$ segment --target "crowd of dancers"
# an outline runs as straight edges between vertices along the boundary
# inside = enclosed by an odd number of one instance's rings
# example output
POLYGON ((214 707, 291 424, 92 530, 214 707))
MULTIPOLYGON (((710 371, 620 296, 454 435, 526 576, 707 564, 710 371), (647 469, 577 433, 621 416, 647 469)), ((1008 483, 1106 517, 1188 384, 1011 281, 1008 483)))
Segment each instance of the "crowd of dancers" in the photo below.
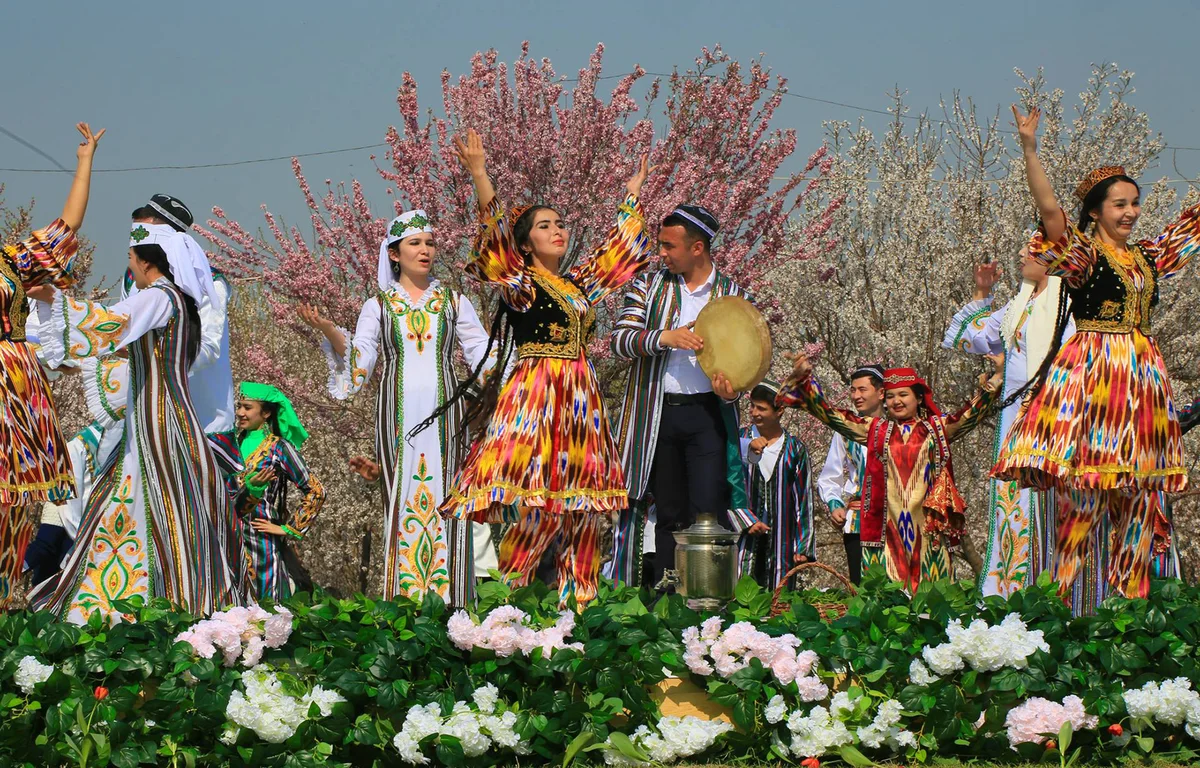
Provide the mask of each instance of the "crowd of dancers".
MULTIPOLYGON (((467 273, 499 294, 500 308, 487 325, 469 298, 432 276, 437 257, 436 223, 418 209, 392 219, 380 245, 376 293, 365 300, 353 333, 336 325, 316 306, 298 306, 298 316, 321 336, 331 398, 352 398, 377 379, 375 456, 352 459, 349 470, 381 486, 385 543, 382 594, 389 598, 435 592, 453 605, 471 605, 477 581, 492 572, 519 586, 537 575, 556 585, 563 606, 592 601, 601 577, 668 589, 677 533, 708 513, 738 533, 738 571, 773 587, 798 564, 817 561, 813 488, 843 537, 852 579, 874 567, 912 591, 923 581, 950 577, 965 531, 967 507, 955 484, 953 443, 998 410, 987 509, 988 541, 978 579, 985 594, 1008 595, 1048 571, 1073 610, 1086 613, 1109 593, 1145 597, 1152 577, 1178 578, 1168 496, 1188 487, 1181 434, 1200 417, 1196 403, 1178 410, 1150 325, 1160 283, 1184 268, 1200 244, 1200 207, 1191 208, 1156 238, 1130 239, 1140 211, 1138 184, 1118 167, 1098 168, 1079 184, 1076 223, 1062 210, 1037 156, 1038 113, 1014 112, 1040 225, 1021 254, 1021 290, 1003 307, 992 306, 995 264, 977 266, 973 300, 953 315, 943 346, 990 357, 994 371, 960 409, 944 413, 917 369, 866 362, 847 374, 851 408, 830 402, 804 355, 794 355, 787 379, 736 392, 726 376, 703 373, 694 321, 711 299, 752 296, 714 265, 712 249, 721 225, 703 206, 680 204, 649 233, 639 195, 650 170, 642 158, 603 240, 570 270, 561 270, 571 233, 552 205, 506 206, 495 193, 482 140, 472 130, 454 140, 458 158, 474 184, 480 227, 467 273), (614 356, 630 361, 621 407, 611 420, 588 351, 599 302, 624 288, 624 304, 609 337, 614 356), (805 445, 781 425, 786 408, 803 408, 834 431, 825 463, 815 478, 805 445), (462 380, 454 361, 461 350, 469 372, 462 380)), ((325 503, 325 491, 302 457, 307 434, 285 393, 265 382, 234 383, 229 356, 229 285, 192 236, 193 215, 178 198, 156 194, 130 216, 129 262, 119 301, 108 305, 68 293, 99 133, 81 122, 77 169, 60 219, 4 250, 0 265, 0 362, 5 370, 0 422, 0 608, 27 577, 32 606, 78 622, 97 612, 119 618, 123 599, 163 597, 197 614, 313 588, 296 552, 325 503), (93 422, 69 442, 59 430, 46 372, 80 375, 93 422)))

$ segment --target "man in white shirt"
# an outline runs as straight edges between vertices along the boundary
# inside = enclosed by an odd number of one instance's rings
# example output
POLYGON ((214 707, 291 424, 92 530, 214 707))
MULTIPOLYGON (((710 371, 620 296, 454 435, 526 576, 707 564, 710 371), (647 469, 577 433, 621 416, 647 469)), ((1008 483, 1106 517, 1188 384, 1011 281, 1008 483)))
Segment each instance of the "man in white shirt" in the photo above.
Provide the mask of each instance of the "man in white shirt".
MULTIPOLYGON (((828 508, 833 522, 842 528, 850 578, 856 584, 860 582, 862 557, 860 537, 861 485, 865 464, 865 447, 834 432, 826 459, 817 481, 819 495, 828 508)), ((859 416, 866 418, 884 416, 884 370, 881 365, 870 364, 857 367, 850 375, 850 399, 859 416)))
POLYGON ((728 526, 728 511, 747 507, 738 442, 736 394, 725 377, 707 378, 696 361, 696 353, 703 348, 703 340, 691 330, 697 316, 710 299, 730 295, 744 296, 746 292, 714 266, 710 245, 719 228, 716 218, 703 207, 682 204, 663 220, 658 251, 666 269, 642 274, 632 282, 610 340, 615 356, 632 360, 617 436, 630 493, 630 508, 621 513, 614 529, 613 561, 606 572, 615 579, 636 584, 641 570, 642 534, 651 497, 656 510, 651 584, 658 584, 666 570, 674 568, 675 533, 690 526, 701 512, 712 512, 728 526))

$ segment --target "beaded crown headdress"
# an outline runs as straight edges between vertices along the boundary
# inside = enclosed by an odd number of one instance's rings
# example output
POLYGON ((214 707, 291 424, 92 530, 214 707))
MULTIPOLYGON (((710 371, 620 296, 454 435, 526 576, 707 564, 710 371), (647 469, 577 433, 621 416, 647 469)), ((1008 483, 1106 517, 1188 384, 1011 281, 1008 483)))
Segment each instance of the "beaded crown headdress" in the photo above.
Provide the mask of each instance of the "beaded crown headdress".
POLYGON ((1125 169, 1121 166, 1105 166, 1093 170, 1079 185, 1075 191, 1075 197, 1082 202, 1089 192, 1098 184, 1106 179, 1116 176, 1122 175, 1126 175, 1125 169))

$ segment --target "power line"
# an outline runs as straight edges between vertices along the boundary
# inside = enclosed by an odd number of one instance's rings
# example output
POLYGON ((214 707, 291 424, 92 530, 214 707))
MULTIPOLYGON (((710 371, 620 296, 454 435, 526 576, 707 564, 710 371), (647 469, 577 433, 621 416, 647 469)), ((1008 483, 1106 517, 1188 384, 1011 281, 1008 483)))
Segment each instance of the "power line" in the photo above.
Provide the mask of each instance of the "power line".
MULTIPOLYGON (((232 167, 366 150, 387 147, 387 143, 376 143, 359 146, 226 162, 177 165, 162 165, 109 169, 94 169, 92 173, 123 173, 165 170, 188 170, 232 167)), ((925 115, 897 114, 888 110, 882 110, 773 88, 765 87, 764 91, 803 100, 868 113, 914 120, 924 119, 931 123, 942 125, 951 125, 950 121, 929 117, 925 115)), ((51 156, 0 126, 1 132, 45 158, 55 165, 56 169, 0 168, 0 172, 15 173, 71 173, 51 156)), ((702 76, 697 74, 669 74, 653 72, 643 72, 648 76, 666 78, 676 76, 695 79, 702 76)), ((1200 151, 1200 147, 1164 145, 1164 150, 1181 151, 1200 151)), ((608 80, 628 77, 631 73, 598 76, 595 80, 608 80)), ((580 78, 562 78, 561 82, 578 82, 580 78)), ((998 132, 1015 135, 1015 131, 997 128, 998 132)), ((1179 181, 1191 181, 1186 178, 1179 181)))

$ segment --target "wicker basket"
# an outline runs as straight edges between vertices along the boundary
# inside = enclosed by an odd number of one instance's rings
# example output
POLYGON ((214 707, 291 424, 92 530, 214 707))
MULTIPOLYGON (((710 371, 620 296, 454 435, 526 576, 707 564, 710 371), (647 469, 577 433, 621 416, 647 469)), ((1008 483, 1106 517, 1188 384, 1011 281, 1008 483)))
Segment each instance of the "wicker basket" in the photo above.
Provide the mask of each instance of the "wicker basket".
MULTIPOLYGON (((791 604, 781 601, 781 594, 789 579, 805 570, 814 569, 822 570, 836 577, 842 584, 851 596, 857 595, 857 589, 849 579, 831 567, 820 562, 807 562, 795 566, 786 573, 774 590, 771 608, 771 617, 775 617, 791 610, 791 604)), ((846 613, 846 604, 838 601, 832 600, 826 602, 815 602, 811 603, 826 622, 832 622, 846 613)))

